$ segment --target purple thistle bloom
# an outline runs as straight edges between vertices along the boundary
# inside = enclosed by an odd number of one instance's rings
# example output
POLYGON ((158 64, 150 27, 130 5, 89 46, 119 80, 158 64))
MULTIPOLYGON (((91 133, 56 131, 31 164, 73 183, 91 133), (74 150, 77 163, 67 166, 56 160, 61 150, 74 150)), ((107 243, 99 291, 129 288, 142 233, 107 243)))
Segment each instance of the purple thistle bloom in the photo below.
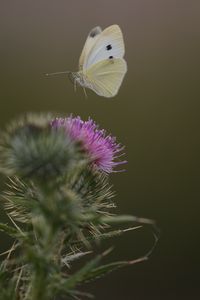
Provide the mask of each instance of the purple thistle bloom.
POLYGON ((84 149, 88 155, 93 165, 104 172, 109 173, 113 172, 114 167, 126 163, 126 161, 116 161, 122 154, 123 156, 122 150, 125 148, 120 145, 116 143, 116 138, 106 134, 106 130, 100 130, 97 124, 90 118, 86 121, 81 120, 80 116, 76 117, 71 116, 66 118, 55 118, 51 123, 52 128, 64 128, 69 136, 74 141, 81 141, 83 145, 84 149))

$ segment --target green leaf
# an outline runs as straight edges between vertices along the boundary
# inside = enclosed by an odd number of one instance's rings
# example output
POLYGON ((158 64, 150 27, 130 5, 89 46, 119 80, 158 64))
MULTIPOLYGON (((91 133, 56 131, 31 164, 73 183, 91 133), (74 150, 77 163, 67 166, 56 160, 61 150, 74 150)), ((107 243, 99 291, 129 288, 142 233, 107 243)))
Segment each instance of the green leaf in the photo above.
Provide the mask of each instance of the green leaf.
POLYGON ((68 254, 64 256, 61 260, 62 264, 68 266, 66 267, 70 267, 70 264, 74 261, 78 260, 83 257, 91 253, 92 253, 92 251, 82 252, 80 251, 76 253, 75 250, 72 254, 68 254))
MULTIPOLYGON (((99 233, 92 236, 86 237, 86 241, 90 243, 91 242, 97 241, 98 242, 104 240, 105 240, 119 236, 120 236, 127 232, 136 230, 142 228, 141 224, 140 226, 131 227, 123 229, 114 230, 103 233, 99 233)), ((78 241, 73 242, 72 245, 75 246, 79 247, 83 246, 83 242, 78 240, 78 241)))
POLYGON ((153 225, 155 224, 155 221, 150 219, 142 218, 136 216, 128 215, 116 215, 112 216, 104 216, 100 219, 102 223, 105 223, 111 225, 122 223, 131 222, 142 224, 153 225))
POLYGON ((19 232, 14 228, 13 227, 3 223, 0 223, 0 231, 1 231, 7 234, 12 237, 17 237, 19 232))
POLYGON ((84 276, 81 281, 83 282, 87 282, 95 280, 101 277, 105 276, 110 273, 120 268, 128 266, 145 261, 148 259, 148 256, 144 256, 137 259, 130 261, 120 261, 114 262, 100 266, 101 267, 92 268, 85 273, 84 276))
POLYGON ((11 278, 10 273, 6 271, 1 270, 0 273, 0 300, 13 300, 17 299, 17 296, 15 292, 15 285, 16 283, 14 278, 11 278))
POLYGON ((86 264, 86 265, 74 274, 70 276, 67 280, 64 281, 62 285, 59 286, 66 291, 74 289, 76 286, 77 285, 86 280, 89 275, 93 269, 97 266, 100 261, 102 257, 102 255, 99 255, 87 263, 86 264))
POLYGON ((70 275, 70 277, 66 280, 64 280, 62 284, 59 285, 59 288, 62 288, 62 290, 67 291, 73 290, 77 285, 87 280, 87 279, 89 275, 97 266, 103 257, 105 256, 112 251, 112 248, 110 248, 103 253, 97 256, 87 263, 86 263, 84 267, 83 267, 78 271, 74 274, 70 275))
POLYGON ((85 278, 85 282, 88 282, 97 279, 106 275, 118 269, 126 266, 129 265, 129 262, 125 261, 117 261, 119 262, 115 262, 104 265, 101 266, 92 270, 85 278))
POLYGON ((120 268, 138 263, 142 262, 148 259, 148 257, 146 256, 139 258, 132 261, 119 261, 107 264, 96 268, 91 271, 85 279, 85 282, 91 281, 97 279, 106 275, 120 268))

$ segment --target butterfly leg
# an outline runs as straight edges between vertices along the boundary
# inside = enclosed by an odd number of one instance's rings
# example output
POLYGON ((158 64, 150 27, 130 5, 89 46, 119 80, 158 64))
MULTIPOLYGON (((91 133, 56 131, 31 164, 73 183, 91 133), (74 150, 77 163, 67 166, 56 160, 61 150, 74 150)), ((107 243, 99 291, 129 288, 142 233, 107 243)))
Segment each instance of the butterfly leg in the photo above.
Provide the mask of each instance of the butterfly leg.
POLYGON ((85 87, 83 87, 84 94, 86 99, 88 98, 85 87))
POLYGON ((78 91, 77 90, 77 82, 75 78, 74 83, 74 92, 78 91))

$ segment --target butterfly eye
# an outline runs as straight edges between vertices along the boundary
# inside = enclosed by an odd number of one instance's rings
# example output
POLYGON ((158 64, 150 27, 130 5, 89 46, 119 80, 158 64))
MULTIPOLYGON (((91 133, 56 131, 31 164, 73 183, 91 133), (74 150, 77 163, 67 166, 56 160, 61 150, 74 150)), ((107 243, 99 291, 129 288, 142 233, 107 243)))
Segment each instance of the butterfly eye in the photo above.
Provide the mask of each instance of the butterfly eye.
POLYGON ((106 46, 106 50, 111 50, 112 48, 111 44, 110 44, 106 46))

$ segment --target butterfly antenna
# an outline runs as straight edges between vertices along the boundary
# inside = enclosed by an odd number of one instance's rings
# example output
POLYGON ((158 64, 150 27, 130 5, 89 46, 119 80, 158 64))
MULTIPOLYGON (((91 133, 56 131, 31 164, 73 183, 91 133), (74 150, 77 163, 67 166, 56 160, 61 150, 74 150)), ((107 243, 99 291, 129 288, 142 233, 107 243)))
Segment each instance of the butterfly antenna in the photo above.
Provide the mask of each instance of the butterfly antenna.
POLYGON ((69 71, 65 71, 61 72, 57 72, 51 73, 46 73, 45 76, 49 77, 50 76, 54 76, 62 74, 68 74, 72 72, 69 71))

